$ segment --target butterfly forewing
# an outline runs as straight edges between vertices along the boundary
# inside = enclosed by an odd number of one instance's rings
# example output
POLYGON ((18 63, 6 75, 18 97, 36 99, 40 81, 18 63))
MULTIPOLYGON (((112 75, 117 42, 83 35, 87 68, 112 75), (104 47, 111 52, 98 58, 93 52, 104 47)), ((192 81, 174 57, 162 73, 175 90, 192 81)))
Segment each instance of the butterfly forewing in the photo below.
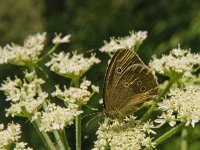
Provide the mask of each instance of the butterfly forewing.
POLYGON ((119 79, 121 73, 129 66, 135 63, 136 64, 143 64, 143 62, 132 52, 125 49, 122 49, 117 51, 110 61, 110 63, 107 70, 104 81, 104 88, 103 95, 104 105, 107 111, 114 109, 111 107, 113 106, 112 103, 113 102, 110 96, 111 96, 110 94, 112 90, 113 87, 116 86, 116 82, 115 81, 119 79))
POLYGON ((157 81, 155 77, 147 66, 144 65, 144 64, 136 54, 129 50, 123 49, 116 52, 116 53, 111 60, 105 77, 104 88, 104 97, 103 97, 105 109, 108 116, 112 116, 112 114, 126 115, 130 113, 135 111, 138 105, 151 98, 153 98, 157 91, 157 81))

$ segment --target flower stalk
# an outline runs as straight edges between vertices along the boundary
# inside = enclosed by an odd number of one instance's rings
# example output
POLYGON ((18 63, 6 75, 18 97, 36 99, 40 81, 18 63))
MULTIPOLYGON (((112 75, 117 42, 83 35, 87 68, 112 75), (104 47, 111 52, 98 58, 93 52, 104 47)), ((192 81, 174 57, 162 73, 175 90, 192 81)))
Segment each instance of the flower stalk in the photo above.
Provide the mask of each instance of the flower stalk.
POLYGON ((65 148, 65 150, 70 150, 70 149, 66 135, 64 128, 63 130, 60 130, 60 135, 64 144, 65 148))
POLYGON ((68 147, 64 147, 66 146, 62 143, 66 142, 62 140, 61 137, 58 132, 53 132, 58 144, 60 150, 68 150, 68 147))
MULTIPOLYGON (((81 114, 80 114, 76 116, 75 119, 76 134, 76 150, 81 150, 81 114)), ((73 83, 74 87, 78 87, 79 85, 78 80, 80 79, 78 78, 72 78, 72 85, 73 83)), ((82 110, 82 106, 80 103, 79 106, 78 111, 81 111, 82 110)))
POLYGON ((180 123, 180 124, 168 131, 161 136, 155 140, 155 146, 159 145, 160 144, 169 138, 173 135, 180 131, 183 127, 185 124, 186 123, 180 123))
POLYGON ((44 60, 52 54, 56 49, 59 45, 60 44, 56 44, 47 52, 49 53, 47 53, 39 59, 37 63, 38 63, 44 60))
POLYGON ((48 150, 56 150, 56 149, 51 140, 47 133, 43 132, 42 133, 39 129, 39 121, 36 120, 32 122, 32 123, 38 134, 42 140, 45 146, 48 150))
MULTIPOLYGON (((79 115, 77 115, 75 119, 76 125, 76 150, 81 150, 81 114, 79 115)), ((79 110, 82 110, 82 106, 80 104, 79 106, 79 110)))
POLYGON ((181 140, 181 150, 188 150, 188 145, 187 138, 188 132, 186 128, 185 127, 182 131, 181 140))

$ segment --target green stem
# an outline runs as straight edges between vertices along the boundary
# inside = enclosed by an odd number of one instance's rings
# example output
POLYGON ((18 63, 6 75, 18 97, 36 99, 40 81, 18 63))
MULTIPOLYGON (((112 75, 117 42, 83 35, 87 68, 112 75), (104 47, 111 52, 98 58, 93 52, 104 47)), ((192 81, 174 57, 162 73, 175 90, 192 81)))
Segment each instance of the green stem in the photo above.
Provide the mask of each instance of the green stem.
POLYGON ((162 100, 160 99, 164 97, 171 87, 175 81, 174 79, 170 79, 170 80, 167 85, 165 89, 163 91, 159 97, 156 101, 156 102, 160 102, 158 101, 162 100))
POLYGON ((72 84, 74 87, 78 87, 79 85, 79 78, 73 78, 72 80, 72 84))
POLYGON ((140 45, 140 44, 136 44, 136 46, 132 48, 132 49, 136 54, 139 49, 140 45))
POLYGON ((66 148, 65 147, 61 138, 61 137, 58 132, 53 132, 58 144, 59 148, 59 150, 66 150, 64 149, 69 150, 66 148))
MULTIPOLYGON (((76 134, 76 150, 81 150, 81 114, 77 116, 75 118, 76 134)), ((79 85, 78 80, 80 79, 78 78, 72 78, 72 84, 74 87, 78 87, 79 85)), ((78 110, 82 110, 82 106, 80 103, 79 106, 78 110)))
POLYGON ((42 140, 45 146, 48 150, 56 150, 56 149, 52 142, 47 133, 43 132, 42 133, 39 129, 39 122, 36 120, 32 122, 32 123, 38 134, 42 140))
POLYGON ((182 137, 181 142, 181 150, 187 150, 188 149, 188 145, 187 138, 188 132, 186 128, 185 127, 182 131, 181 139, 182 137))
POLYGON ((139 125, 148 119, 149 117, 155 109, 157 105, 157 104, 166 94, 169 90, 172 85, 173 85, 174 81, 175 80, 170 79, 170 80, 167 85, 166 87, 162 92, 157 98, 155 101, 144 115, 140 120, 138 124, 139 125))
POLYGON ((156 142, 155 146, 156 146, 160 144, 165 141, 165 140, 169 138, 176 133, 182 129, 182 128, 185 124, 184 123, 180 123, 180 124, 173 128, 167 132, 163 134, 163 135, 156 139, 155 144, 156 142))
MULTIPOLYGON (((75 120, 76 122, 76 150, 81 150, 81 115, 77 115, 79 116, 76 116, 75 120)), ((81 104, 80 106, 79 104, 79 110, 83 109, 82 108, 81 104)))
POLYGON ((55 51, 59 44, 56 44, 56 45, 52 47, 50 51, 47 52, 49 53, 47 53, 42 57, 39 59, 37 63, 38 63, 44 60, 49 56, 55 51))
MULTIPOLYGON (((55 137, 55 138, 58 143, 59 148, 62 150, 68 149, 68 146, 66 149, 65 144, 67 141, 62 141, 60 135, 58 131, 53 131, 53 133, 55 137)), ((42 106, 45 111, 48 106, 47 102, 45 100, 44 103, 43 102, 42 106)), ((44 79, 48 82, 50 81, 48 79, 44 79)), ((34 66, 39 68, 39 66, 37 65, 34 66)), ((42 71, 46 74, 45 70, 42 71)), ((35 67, 34 69, 36 70, 35 67)), ((39 76, 39 73, 38 74, 39 76)))
POLYGON ((60 133, 61 138, 62 136, 62 140, 65 146, 66 150, 70 150, 70 149, 67 139, 66 135, 65 130, 61 130, 60 133))

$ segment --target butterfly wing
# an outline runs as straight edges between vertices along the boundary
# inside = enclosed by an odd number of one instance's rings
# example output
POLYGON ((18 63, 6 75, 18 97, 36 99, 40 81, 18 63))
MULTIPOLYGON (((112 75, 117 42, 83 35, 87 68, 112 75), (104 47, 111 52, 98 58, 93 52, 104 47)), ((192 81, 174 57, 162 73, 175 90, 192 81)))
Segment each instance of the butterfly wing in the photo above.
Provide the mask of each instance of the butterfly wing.
POLYGON ((121 115, 125 115, 129 113, 134 111, 137 107, 138 105, 151 98, 156 94, 157 90, 157 82, 154 75, 152 73, 148 67, 146 67, 139 57, 133 52, 129 50, 123 49, 116 52, 116 53, 111 60, 105 77, 104 88, 104 97, 103 97, 105 109, 108 116, 112 116, 113 112, 121 115))
POLYGON ((150 69, 143 65, 137 64, 135 64, 127 69, 123 75, 122 74, 121 79, 118 83, 118 84, 114 90, 112 95, 113 97, 117 96, 117 97, 118 104, 114 104, 115 110, 113 111, 117 111, 121 116, 126 115, 131 113, 135 111, 138 107, 140 105, 146 101, 150 99, 154 98, 157 93, 158 86, 157 81, 157 80, 154 75, 150 70, 150 69), (116 93, 120 93, 119 95, 118 97, 116 93))

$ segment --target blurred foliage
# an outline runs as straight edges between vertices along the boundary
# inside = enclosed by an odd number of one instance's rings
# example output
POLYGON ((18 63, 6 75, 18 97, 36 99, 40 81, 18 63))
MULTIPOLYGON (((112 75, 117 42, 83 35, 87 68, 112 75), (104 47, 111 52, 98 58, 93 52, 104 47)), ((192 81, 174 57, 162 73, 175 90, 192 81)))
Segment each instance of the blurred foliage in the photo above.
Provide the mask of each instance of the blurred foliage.
POLYGON ((16 1, 10 0, 1 0, 0 3, 0 44, 1 46, 11 42, 22 42, 23 40, 27 35, 36 33, 45 30, 44 27, 43 16, 42 18, 43 5, 42 1, 22 0, 19 1, 15 0, 16 1))
MULTIPOLYGON (((115 0, 100 1, 90 0, 85 1, 77 0, 22 0, 18 1, 10 0, 0 0, 0 45, 2 46, 11 42, 22 42, 27 35, 39 32, 45 31, 49 34, 48 37, 50 37, 48 43, 50 43, 50 39, 54 36, 54 32, 61 32, 64 34, 72 34, 72 39, 69 47, 62 47, 62 50, 70 51, 75 50, 88 54, 90 49, 94 49, 98 56, 102 61, 102 63, 93 67, 86 75, 95 84, 100 85, 102 90, 104 72, 107 66, 107 61, 109 57, 105 54, 101 54, 98 50, 103 44, 103 40, 108 40, 112 36, 126 36, 130 30, 144 30, 148 31, 148 37, 143 44, 139 52, 139 54, 147 64, 153 53, 159 56, 164 53, 166 53, 172 48, 177 47, 179 43, 182 48, 190 48, 194 52, 199 52, 200 46, 200 0, 195 0, 191 1, 185 0, 115 0)), ((95 132, 98 126, 97 120, 91 122, 89 127, 85 128, 85 125, 90 117, 83 119, 83 134, 88 136, 88 138, 83 138, 83 149, 91 149, 96 136, 95 132)), ((197 150, 200 146, 200 129, 196 128, 195 130, 189 130, 188 136, 191 136, 189 146, 189 150, 197 150)), ((22 70, 17 67, 6 65, 4 66, 0 66, 0 83, 9 75, 20 74, 22 70)), ((24 136, 25 141, 29 142, 30 146, 36 149, 42 149, 39 145, 40 141, 38 136, 29 129, 24 136)), ((180 134, 174 137, 165 142, 159 149, 180 149, 180 134)), ((68 138, 73 150, 75 145, 74 138, 73 126, 68 129, 68 138)), ((94 107, 98 107, 98 101, 102 96, 99 94, 91 100, 90 105, 94 107)), ((53 74, 54 82, 58 82, 62 83, 63 79, 53 74)), ((8 105, 1 101, 1 112, 8 105)), ((1 100, 6 99, 1 92, 1 100)), ((86 109, 87 113, 92 113, 92 111, 86 109)), ((17 118, 18 123, 22 119, 17 118)), ((26 127, 31 125, 26 123, 26 127)))

